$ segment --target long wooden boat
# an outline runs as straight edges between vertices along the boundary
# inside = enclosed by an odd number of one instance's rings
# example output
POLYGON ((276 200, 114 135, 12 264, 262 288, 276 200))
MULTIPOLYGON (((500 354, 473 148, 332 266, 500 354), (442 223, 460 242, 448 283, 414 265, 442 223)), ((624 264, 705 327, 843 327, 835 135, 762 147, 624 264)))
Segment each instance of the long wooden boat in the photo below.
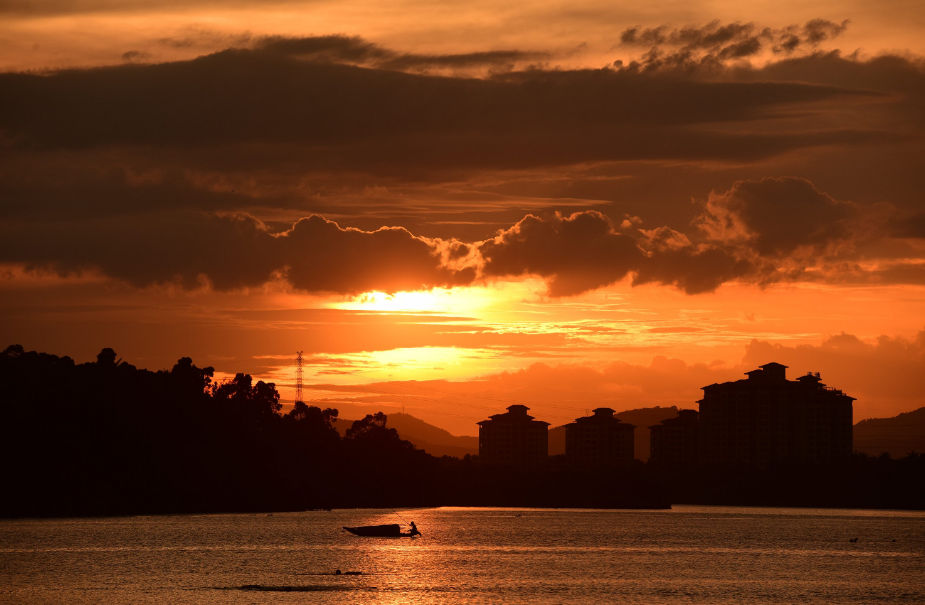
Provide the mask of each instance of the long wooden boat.
POLYGON ((370 537, 390 538, 411 537, 415 537, 411 534, 402 532, 399 524, 389 524, 385 525, 364 526, 352 527, 343 526, 343 529, 357 536, 370 537))

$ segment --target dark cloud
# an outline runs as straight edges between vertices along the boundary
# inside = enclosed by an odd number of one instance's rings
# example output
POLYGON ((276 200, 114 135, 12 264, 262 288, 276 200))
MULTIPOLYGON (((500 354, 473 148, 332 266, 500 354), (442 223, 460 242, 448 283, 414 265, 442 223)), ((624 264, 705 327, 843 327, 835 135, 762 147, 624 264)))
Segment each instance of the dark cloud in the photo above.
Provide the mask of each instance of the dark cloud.
POLYGON ((373 290, 394 292, 469 285, 478 282, 539 276, 545 280, 549 297, 571 296, 628 279, 633 285, 658 284, 674 286, 691 295, 711 291, 730 281, 761 283, 804 281, 863 284, 925 283, 925 266, 918 259, 923 253, 906 240, 916 235, 889 205, 871 208, 833 198, 802 178, 780 177, 734 183, 728 191, 712 193, 685 233, 666 226, 644 230, 641 219, 628 217, 618 224, 601 212, 592 210, 544 217, 528 215, 490 239, 473 243, 417 236, 401 226, 366 230, 342 227, 315 214, 277 232, 250 215, 202 214, 179 209, 43 221, 13 215, 0 228, 0 262, 67 274, 93 269, 141 288, 153 284, 176 284, 186 289, 209 285, 218 291, 254 287, 279 279, 298 291, 355 294, 373 290))
POLYGON ((441 257, 442 243, 416 237, 403 228, 391 227, 369 232, 356 229, 342 229, 335 223, 315 215, 297 222, 280 240, 284 244, 288 269, 286 274, 290 283, 297 289, 314 292, 332 292, 354 294, 375 290, 390 292, 420 290, 469 284, 475 279, 475 268, 466 267, 456 271, 446 265, 441 257))
POLYGON ((715 49, 733 41, 741 41, 750 37, 757 27, 752 23, 743 24, 739 22, 722 25, 720 21, 715 20, 703 26, 688 26, 672 29, 665 25, 652 28, 631 27, 623 31, 620 36, 620 43, 627 46, 652 46, 665 45, 678 46, 690 49, 715 49))
POLYGON ((674 286, 690 294, 714 291, 724 283, 737 280, 765 284, 784 281, 815 281, 831 283, 900 284, 925 284, 925 264, 907 257, 922 257, 921 250, 890 245, 894 238, 911 237, 913 232, 886 218, 897 212, 889 206, 866 208, 850 202, 837 200, 815 188, 811 182, 793 176, 736 182, 728 191, 712 193, 688 234, 666 227, 649 230, 641 229, 639 218, 626 219, 618 228, 609 217, 597 212, 579 212, 567 217, 558 214, 548 219, 529 216, 480 245, 483 275, 488 278, 535 275, 546 279, 549 296, 571 296, 630 277, 633 285, 652 283, 674 286))
POLYGON ((256 40, 253 46, 256 50, 312 61, 353 64, 398 71, 436 69, 456 69, 476 67, 512 67, 516 64, 550 58, 548 53, 516 50, 501 50, 456 54, 430 55, 397 52, 355 36, 329 35, 330 36, 299 37, 268 36, 256 40))
MULTIPOLYGON (((866 61, 825 52, 777 61, 759 69, 728 62, 767 49, 774 36, 752 24, 711 24, 706 27, 625 31, 626 44, 655 44, 653 60, 681 49, 694 58, 712 55, 724 71, 506 69, 538 57, 517 50, 433 56, 401 53, 358 38, 339 36, 246 39, 246 45, 189 61, 0 75, 0 217, 4 218, 0 260, 67 272, 91 268, 136 285, 175 282, 189 288, 208 282, 218 289, 251 288, 279 278, 305 291, 411 290, 533 275, 546 279, 550 296, 569 296, 622 280, 672 285, 689 293, 708 292, 729 281, 920 282, 913 241, 900 246, 892 240, 918 238, 917 209, 905 208, 871 222, 869 206, 832 197, 803 178, 761 179, 774 155, 796 161, 795 150, 844 148, 860 154, 907 144, 913 152, 922 126, 925 72, 917 60, 890 56, 866 61), (700 183, 663 204, 656 181, 625 179, 668 161, 700 183), (441 223, 472 221, 472 214, 431 216, 467 194, 500 211, 472 229, 451 231, 441 223), (451 184, 478 176, 488 183, 504 171, 522 171, 536 205, 523 201, 522 189, 503 183, 472 192, 451 184), (629 202, 649 210, 646 217, 673 228, 620 223, 629 202), (689 205, 690 192, 708 192, 717 177, 724 183, 702 207, 689 205), (535 185, 537 171, 560 170, 561 185, 535 185), (586 201, 576 207, 602 212, 533 216, 586 201), (430 199, 405 201, 403 186, 420 187, 430 199), (352 187, 355 200, 320 194, 352 187), (316 216, 292 223, 309 214, 337 216, 340 226, 316 216), (660 208, 682 200, 684 212, 660 208), (482 69, 479 78, 457 70, 482 69)), ((837 35, 844 25, 815 22, 787 31, 807 46, 837 35)))
POLYGON ((756 38, 749 38, 749 39, 724 47, 719 54, 720 59, 737 59, 747 57, 758 53, 761 49, 761 42, 756 38))
POLYGON ((808 180, 791 177, 779 177, 737 182, 726 192, 713 192, 694 223, 708 239, 741 261, 728 277, 740 277, 763 284, 785 281, 801 281, 840 284, 925 284, 925 267, 922 248, 905 240, 917 237, 917 217, 890 204, 879 203, 863 205, 836 199, 818 189, 808 180), (751 265, 750 270, 744 271, 746 262, 751 265))
POLYGON ((254 44, 254 36, 248 32, 236 34, 225 33, 201 26, 195 25, 185 26, 177 35, 157 39, 158 43, 172 49, 181 49, 201 47, 215 48, 246 47, 254 44))
POLYGON ((329 35, 306 37, 271 36, 259 38, 253 45, 257 50, 280 55, 334 63, 341 63, 345 62, 361 64, 390 59, 398 54, 377 44, 365 40, 357 36, 329 35))
MULTIPOLYGON (((843 281, 850 283, 875 284, 899 284, 920 285, 925 284, 925 262, 920 261, 887 263, 883 266, 873 270, 861 270, 857 272, 857 279, 852 279, 853 275, 849 274, 843 281)), ((833 281, 838 280, 842 276, 834 275, 833 281)))
MULTIPOLYGON (((179 208, 201 211, 251 212, 268 221, 291 221, 310 213, 341 215, 341 210, 318 196, 319 191, 467 180, 477 173, 582 166, 619 161, 757 163, 802 149, 867 148, 915 136, 909 125, 921 124, 921 105, 895 89, 919 91, 923 72, 913 61, 895 58, 866 62, 830 56, 792 60, 775 71, 739 69, 722 82, 610 70, 528 70, 485 77, 433 76, 401 71, 426 65, 467 65, 525 59, 527 54, 509 51, 436 56, 406 55, 357 38, 330 37, 245 39, 250 48, 225 51, 191 61, 33 74, 0 74, 0 216, 53 220, 70 216, 92 217, 179 208), (906 114, 884 122, 902 102, 906 114), (860 106, 868 110, 861 116, 841 113, 860 106)), ((504 216, 507 225, 542 205, 504 216)), ((415 233, 446 234, 406 221, 415 233)), ((587 191, 597 199, 614 199, 611 191, 587 191)), ((369 230, 392 222, 362 223, 369 230)), ((464 235, 476 240, 488 235, 484 231, 464 235)))
MULTIPOLYGON (((738 81, 799 81, 878 92, 887 103, 867 114, 853 114, 851 119, 864 122, 872 126, 876 123, 879 127, 916 133, 916 138, 921 138, 921 132, 925 124, 925 62, 922 58, 913 58, 885 55, 862 61, 843 56, 837 50, 773 62, 760 69, 736 69, 729 75, 738 81)), ((921 158, 921 151, 913 152, 921 158)))
POLYGON ((123 53, 121 57, 123 61, 127 62, 144 61, 151 58, 150 53, 143 51, 135 50, 131 50, 123 53))
POLYGON ((759 69, 739 68, 732 71, 732 76, 739 81, 800 81, 856 89, 917 96, 925 94, 925 63, 922 59, 889 55, 878 56, 865 61, 845 56, 837 50, 820 52, 806 56, 789 58, 772 62, 759 69))
POLYGON ((835 38, 844 32, 849 24, 849 20, 845 20, 840 23, 836 23, 823 19, 814 19, 809 21, 803 26, 802 33, 807 43, 815 45, 827 40, 835 38))
POLYGON ((736 182, 726 193, 711 195, 699 224, 716 240, 745 243, 762 255, 787 255, 802 247, 809 247, 814 254, 821 253, 828 245, 850 238, 852 229, 851 223, 858 218, 858 207, 848 202, 837 201, 825 193, 818 191, 808 180, 788 177, 736 182))
POLYGON ((925 239, 925 213, 920 213, 915 215, 902 218, 893 225, 897 237, 908 237, 925 239))
POLYGON ((262 207, 292 205, 292 200, 266 193, 259 197, 235 191, 230 187, 212 189, 207 184, 197 183, 177 167, 136 172, 126 165, 126 158, 114 158, 106 154, 89 162, 87 156, 74 163, 67 158, 43 156, 38 158, 26 153, 26 157, 6 158, 7 170, 0 170, 0 220, 32 220, 52 222, 153 213, 160 211, 187 209, 214 212, 224 211, 239 212, 262 207))
POLYGON ((391 227, 370 231, 341 227, 316 215, 300 220, 285 232, 272 234, 263 223, 247 215, 222 216, 175 212, 41 223, 6 221, 0 234, 0 261, 66 275, 92 269, 141 288, 154 284, 175 284, 186 289, 210 286, 220 291, 261 286, 271 280, 284 280, 300 291, 354 294, 375 290, 394 292, 472 284, 476 279, 521 278, 532 274, 546 279, 550 297, 570 296, 614 283, 632 274, 634 284, 655 282, 674 285, 689 293, 709 291, 748 272, 749 265, 716 246, 704 244, 692 245, 686 236, 666 228, 645 232, 625 223, 617 229, 608 217, 594 210, 545 219, 529 215, 491 240, 475 244, 416 237, 404 228, 391 227))
POLYGON ((274 239, 257 220, 244 216, 229 217, 207 216, 194 213, 161 213, 118 218, 103 218, 95 220, 40 223, 22 223, 18 221, 3 221, 0 255, 6 262, 22 263, 30 267, 48 270, 64 275, 97 268, 106 275, 140 287, 156 283, 177 283, 183 287, 192 288, 204 285, 203 277, 219 290, 261 285, 271 279, 282 260, 276 249, 274 239))
MULTIPOLYGON (((438 77, 297 58, 269 47, 261 49, 225 51, 190 61, 150 65, 131 65, 45 74, 0 74, 0 127, 8 144, 17 149, 81 149, 115 147, 148 147, 180 153, 194 148, 199 159, 216 155, 302 163, 303 169, 339 171, 406 167, 420 161, 432 167, 523 167, 625 159, 754 159, 819 144, 855 144, 896 139, 892 133, 847 124, 826 130, 762 132, 723 132, 709 127, 734 121, 775 119, 803 105, 823 102, 834 104, 870 97, 870 93, 833 87, 783 82, 712 82, 656 78, 610 70, 547 71, 532 70, 502 74, 490 78, 438 77)), ((288 39, 272 42, 290 47, 305 44, 332 52, 380 53, 382 49, 356 40, 336 37, 332 39, 288 39)), ((484 60, 484 54, 441 57, 443 62, 484 60)))
POLYGON ((514 277, 536 275, 546 279, 549 295, 555 297, 574 295, 617 282, 632 274, 632 284, 656 283, 676 286, 690 294, 712 291, 725 282, 744 276, 753 269, 750 263, 717 246, 703 244, 694 246, 686 236, 666 227, 651 231, 639 231, 627 220, 618 229, 608 217, 597 211, 575 213, 567 217, 558 214, 549 219, 529 216, 480 246, 479 250, 483 259, 482 273, 487 277, 514 277))
POLYGON ((517 277, 525 275, 536 275, 546 278, 550 296, 574 295, 618 281, 640 265, 646 256, 633 238, 617 231, 609 218, 597 211, 575 213, 566 217, 557 214, 549 220, 529 215, 509 229, 502 231, 496 238, 480 245, 480 252, 484 260, 483 273, 490 277, 517 277))
POLYGON ((4 262, 20 263, 35 269, 50 270, 65 275, 92 269, 142 288, 154 284, 175 284, 187 289, 209 285, 220 291, 261 286, 272 279, 288 279, 292 286, 301 291, 355 294, 370 290, 398 291, 467 284, 475 278, 475 269, 463 267, 456 271, 445 264, 443 242, 418 238, 401 228, 387 228, 371 232, 343 228, 316 215, 299 221, 287 232, 272 235, 260 221, 248 216, 219 216, 190 213, 164 213, 115 219, 50 223, 38 226, 11 221, 4 222, 0 234, 0 259, 4 262))
POLYGON ((874 263, 870 258, 867 263, 851 262, 834 262, 823 264, 813 270, 800 270, 773 276, 770 281, 799 281, 845 285, 877 286, 884 285, 925 285, 925 264, 920 253, 917 259, 902 261, 892 261, 886 258, 874 263))
POLYGON ((628 71, 656 72, 661 71, 717 70, 725 68, 730 61, 734 62, 766 51, 775 54, 790 55, 797 52, 806 53, 815 51, 821 43, 834 39, 846 30, 849 22, 836 23, 822 19, 813 19, 801 26, 793 25, 782 28, 759 28, 753 23, 742 23, 738 22, 723 24, 719 21, 714 21, 702 26, 689 26, 671 29, 667 25, 653 28, 630 27, 621 33, 619 46, 650 48, 647 52, 639 58, 624 65, 623 61, 618 62, 618 67, 628 71))
POLYGON ((701 245, 694 247, 662 251, 651 255, 638 269, 632 281, 633 285, 652 283, 674 286, 688 294, 697 294, 714 291, 724 283, 748 276, 755 269, 748 260, 737 258, 734 252, 717 246, 701 245))

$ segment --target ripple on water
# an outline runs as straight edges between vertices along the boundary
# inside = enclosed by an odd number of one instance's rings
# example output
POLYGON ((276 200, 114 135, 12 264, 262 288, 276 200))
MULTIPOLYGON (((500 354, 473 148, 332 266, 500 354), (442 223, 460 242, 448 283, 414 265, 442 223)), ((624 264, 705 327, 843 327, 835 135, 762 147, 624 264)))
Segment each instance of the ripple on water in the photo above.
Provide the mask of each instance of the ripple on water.
POLYGON ((292 602, 282 593, 300 593, 299 603, 520 603, 729 604, 734 603, 787 604, 925 603, 925 514, 910 512, 681 507, 668 511, 614 511, 462 508, 398 511, 403 517, 415 520, 425 537, 414 541, 385 541, 346 535, 339 527, 394 522, 394 510, 355 510, 254 515, 209 515, 92 519, 0 521, 0 603, 135 604, 181 602, 195 605, 292 602), (334 569, 363 571, 361 576, 334 575, 334 569))

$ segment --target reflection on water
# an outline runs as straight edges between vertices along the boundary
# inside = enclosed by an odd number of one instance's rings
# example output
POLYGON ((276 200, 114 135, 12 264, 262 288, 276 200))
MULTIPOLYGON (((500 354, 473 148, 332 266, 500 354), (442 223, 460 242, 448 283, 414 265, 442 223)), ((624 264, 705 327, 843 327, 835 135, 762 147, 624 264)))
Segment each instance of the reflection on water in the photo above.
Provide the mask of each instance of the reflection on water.
POLYGON ((395 512, 377 510, 231 515, 0 521, 0 603, 216 603, 603 603, 925 603, 925 514, 913 512, 727 508, 679 506, 670 511, 623 511, 445 508, 397 512, 407 520, 414 520, 425 536, 419 540, 359 538, 339 529, 344 526, 402 522, 395 512), (357 571, 362 575, 334 575, 334 570, 357 571))

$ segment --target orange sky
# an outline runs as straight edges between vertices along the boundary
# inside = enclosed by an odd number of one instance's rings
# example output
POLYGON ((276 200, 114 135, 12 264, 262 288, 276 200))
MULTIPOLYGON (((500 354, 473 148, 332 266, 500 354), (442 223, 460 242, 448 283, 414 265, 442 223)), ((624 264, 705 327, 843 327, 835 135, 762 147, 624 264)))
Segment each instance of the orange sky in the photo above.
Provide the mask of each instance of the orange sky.
POLYGON ((89 361, 105 345, 139 367, 166 368, 185 355, 224 374, 243 370, 276 383, 291 402, 295 350, 307 353, 307 399, 340 408, 344 417, 405 406, 409 413, 459 434, 476 434, 475 422, 517 401, 556 426, 594 407, 694 406, 702 388, 773 360, 790 365, 790 377, 812 370, 856 398, 855 419, 887 416, 925 406, 925 209, 920 176, 925 170, 925 8, 918 2, 467 3, 346 1, 253 3, 72 1, 0 3, 0 341, 89 361))

